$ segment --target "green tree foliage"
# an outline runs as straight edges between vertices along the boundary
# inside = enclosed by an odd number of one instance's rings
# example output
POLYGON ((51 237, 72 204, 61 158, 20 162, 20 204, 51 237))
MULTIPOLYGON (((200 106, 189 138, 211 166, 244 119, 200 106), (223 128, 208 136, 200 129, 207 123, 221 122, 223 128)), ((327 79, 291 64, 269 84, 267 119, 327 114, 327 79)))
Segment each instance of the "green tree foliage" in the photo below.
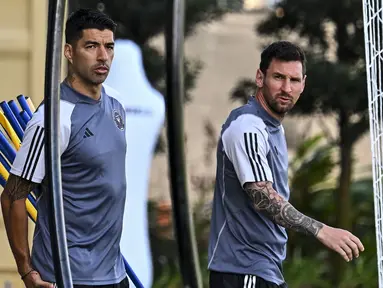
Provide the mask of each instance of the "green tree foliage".
MULTIPOLYGON (((289 286, 299 288, 331 288, 336 287, 351 288, 376 287, 377 280, 376 247, 374 223, 374 210, 372 179, 368 178, 350 182, 350 197, 353 209, 348 215, 352 224, 352 229, 362 240, 366 249, 359 258, 347 264, 343 276, 339 281, 337 286, 333 285, 331 280, 333 274, 338 272, 338 269, 334 270, 331 264, 334 257, 342 257, 324 247, 313 237, 307 237, 292 231, 288 231, 289 236, 287 258, 284 264, 284 273, 289 286)), ((320 221, 335 226, 336 220, 334 216, 337 208, 335 202, 336 184, 333 180, 333 171, 336 166, 336 162, 334 158, 334 146, 325 142, 323 136, 319 135, 307 138, 299 144, 290 162, 289 179, 292 192, 290 201, 300 211, 320 221)))
MULTIPOLYGON (((352 229, 352 223, 349 215, 353 210, 349 192, 352 179, 352 169, 353 165, 352 152, 354 144, 368 130, 368 119, 364 45, 362 3, 357 0, 283 0, 256 28, 257 33, 264 36, 266 43, 278 39, 300 39, 296 42, 305 48, 308 58, 306 89, 291 114, 308 115, 315 113, 321 113, 336 117, 339 135, 333 142, 338 145, 340 172, 337 188, 336 207, 336 226, 346 229, 352 229)), ((255 87, 252 79, 241 79, 232 92, 232 98, 245 101, 248 91, 253 91, 255 87)), ((337 268, 339 278, 333 280, 337 283, 344 273, 345 269, 344 263, 334 259, 334 264, 337 268)))
MULTIPOLYGON (((324 201, 323 195, 316 192, 322 187, 326 187, 326 183, 331 179, 330 177, 336 164, 332 156, 333 146, 323 144, 324 140, 324 136, 318 135, 304 140, 296 149, 294 157, 290 162, 289 171, 289 178, 291 194, 290 202, 301 212, 319 221, 328 223, 330 221, 329 217, 323 218, 326 212, 330 212, 328 207, 323 207, 322 211, 313 208, 310 204, 319 201, 324 201)), ((297 233, 289 230, 288 255, 292 255, 305 257, 311 254, 313 245, 317 244, 316 239, 312 238, 303 237, 297 233)))

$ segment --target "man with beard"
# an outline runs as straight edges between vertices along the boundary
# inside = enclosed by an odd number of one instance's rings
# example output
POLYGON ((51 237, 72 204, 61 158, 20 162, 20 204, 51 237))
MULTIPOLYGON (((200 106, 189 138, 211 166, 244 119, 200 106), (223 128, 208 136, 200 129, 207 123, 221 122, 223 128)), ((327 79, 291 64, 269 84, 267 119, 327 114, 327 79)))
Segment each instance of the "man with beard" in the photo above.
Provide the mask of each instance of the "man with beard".
MULTIPOLYGON (((64 54, 69 64, 68 74, 60 87, 60 141, 63 200, 67 242, 74 287, 93 287, 97 286, 121 288, 129 286, 120 249, 120 242, 126 190, 125 163, 126 148, 125 129, 125 112, 114 91, 102 84, 108 75, 114 54, 114 33, 117 25, 103 13, 86 9, 81 9, 71 14, 66 23, 64 54)), ((56 281, 50 241, 48 201, 44 154, 44 103, 42 103, 28 123, 22 144, 11 169, 9 178, 1 198, 3 216, 10 245, 17 265, 18 271, 27 288, 38 287, 52 287, 56 281), (38 186, 41 192, 37 200, 38 215, 33 240, 33 249, 31 255, 28 243, 28 221, 24 198, 38 186)))
POLYGON ((257 91, 255 96, 250 98, 247 104, 232 111, 223 126, 217 150, 217 170, 209 244, 209 252, 210 288, 240 288, 287 287, 282 273, 282 263, 286 256, 286 245, 287 239, 286 228, 315 237, 327 247, 339 253, 347 262, 358 256, 365 249, 359 239, 347 231, 331 227, 304 215, 298 211, 288 202, 290 193, 288 185, 288 154, 284 132, 281 122, 286 114, 295 105, 304 89, 306 77, 305 72, 305 56, 301 48, 287 41, 278 41, 270 45, 262 52, 260 66, 256 74, 257 91))

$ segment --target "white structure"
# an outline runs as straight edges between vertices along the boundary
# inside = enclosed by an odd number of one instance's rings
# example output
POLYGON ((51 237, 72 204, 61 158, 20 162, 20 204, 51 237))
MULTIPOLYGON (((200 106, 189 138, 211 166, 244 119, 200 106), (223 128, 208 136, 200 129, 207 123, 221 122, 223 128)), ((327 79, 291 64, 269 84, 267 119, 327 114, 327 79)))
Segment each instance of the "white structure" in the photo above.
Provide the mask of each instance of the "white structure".
MULTIPOLYGON (((145 287, 152 287, 152 259, 150 249, 147 212, 148 189, 150 174, 150 168, 155 147, 159 134, 164 122, 165 111, 164 97, 151 87, 147 79, 143 68, 141 51, 135 43, 127 40, 117 40, 115 44, 115 57, 106 84, 119 92, 124 97, 123 101, 126 113, 126 126, 127 150, 126 165, 127 191, 124 218, 124 224, 121 242, 121 252, 140 280, 145 287)), ((132 283, 129 284, 134 287, 132 283)))
POLYGON ((383 287, 383 241, 382 236, 383 224, 382 220, 383 208, 382 190, 383 190, 383 99, 383 83, 382 76, 383 60, 382 56, 383 48, 382 40, 383 24, 383 4, 381 1, 369 0, 363 0, 366 58, 367 71, 368 95, 370 126, 371 146, 373 179, 374 187, 376 230, 377 253, 378 265, 379 287, 383 287))

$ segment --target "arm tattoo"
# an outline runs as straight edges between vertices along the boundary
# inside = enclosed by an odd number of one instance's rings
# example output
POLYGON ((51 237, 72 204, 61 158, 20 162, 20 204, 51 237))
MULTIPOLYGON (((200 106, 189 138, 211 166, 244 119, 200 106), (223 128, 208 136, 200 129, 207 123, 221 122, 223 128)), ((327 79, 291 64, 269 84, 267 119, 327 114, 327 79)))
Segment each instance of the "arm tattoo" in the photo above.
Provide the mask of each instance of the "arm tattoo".
POLYGON ((8 196, 11 202, 12 203, 17 200, 23 199, 27 198, 28 194, 34 189, 38 186, 38 184, 15 175, 11 174, 10 174, 5 187, 4 191, 8 196))
POLYGON ((253 182, 251 183, 246 183, 244 187, 245 190, 250 197, 256 210, 264 213, 269 217, 277 224, 289 229, 309 235, 317 235, 319 231, 323 226, 323 224, 301 213, 297 210, 287 201, 280 196, 273 188, 271 182, 253 182))

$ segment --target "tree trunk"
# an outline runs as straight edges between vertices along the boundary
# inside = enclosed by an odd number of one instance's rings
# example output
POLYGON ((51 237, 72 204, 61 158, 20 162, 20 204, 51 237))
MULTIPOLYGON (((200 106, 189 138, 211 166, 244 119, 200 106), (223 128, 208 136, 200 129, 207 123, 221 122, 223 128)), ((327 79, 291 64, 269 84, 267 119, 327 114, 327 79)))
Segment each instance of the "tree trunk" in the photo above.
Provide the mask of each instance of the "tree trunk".
MULTIPOLYGON (((336 224, 337 228, 345 229, 350 231, 352 224, 351 218, 349 214, 351 213, 351 198, 349 192, 352 174, 352 149, 353 143, 349 136, 350 131, 349 126, 349 117, 344 113, 340 113, 339 125, 340 131, 340 173, 336 198, 336 224)), ((333 268, 334 284, 336 288, 342 279, 343 279, 347 263, 338 253, 334 253, 332 261, 333 268)))

